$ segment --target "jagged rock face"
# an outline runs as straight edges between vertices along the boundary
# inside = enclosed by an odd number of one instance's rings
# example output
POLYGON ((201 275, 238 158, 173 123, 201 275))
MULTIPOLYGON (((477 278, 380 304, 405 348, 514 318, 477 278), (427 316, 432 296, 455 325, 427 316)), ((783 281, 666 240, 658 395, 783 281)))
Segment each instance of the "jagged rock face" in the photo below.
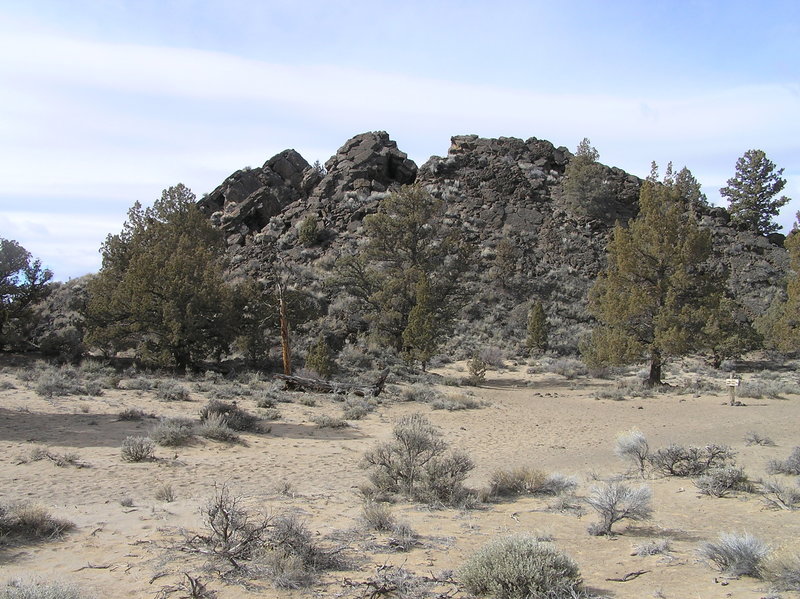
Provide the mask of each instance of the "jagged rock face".
MULTIPOLYGON (((432 157, 419 169, 385 132, 363 133, 346 142, 325 165, 327 172, 316 169, 291 149, 269 160, 261 169, 236 172, 199 204, 226 233, 235 273, 253 276, 265 273, 277 254, 286 262, 310 266, 322 258, 327 262, 356 246, 361 238, 363 217, 376 211, 381 200, 396 186, 416 182, 446 202, 446 219, 475 249, 473 266, 467 277, 467 300, 463 322, 482 322, 482 331, 470 325, 470 333, 494 337, 524 336, 524 315, 531 299, 541 299, 548 308, 548 318, 559 332, 550 339, 554 349, 574 350, 580 335, 588 330, 587 296, 589 288, 606 263, 605 250, 615 220, 625 221, 637 214, 641 180, 617 168, 606 167, 605 182, 613 192, 599 219, 575 216, 560 198, 560 186, 572 153, 545 140, 508 138, 486 139, 473 135, 454 136, 447 157, 432 157), (301 222, 312 215, 318 222, 320 241, 312 247, 301 246, 296 232, 301 222)), ((712 231, 719 269, 730 273, 729 287, 753 316, 762 313, 779 290, 787 268, 786 251, 762 237, 728 227, 726 210, 708 207, 698 214, 701 224, 712 231)))

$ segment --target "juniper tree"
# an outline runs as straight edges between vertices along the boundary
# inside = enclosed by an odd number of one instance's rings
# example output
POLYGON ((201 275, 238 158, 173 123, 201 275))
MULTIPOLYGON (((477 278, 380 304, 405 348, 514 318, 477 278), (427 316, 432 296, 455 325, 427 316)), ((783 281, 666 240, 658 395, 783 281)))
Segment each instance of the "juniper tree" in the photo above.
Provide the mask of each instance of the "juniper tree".
POLYGON ((546 351, 548 346, 548 326, 544 309, 541 301, 537 301, 531 308, 528 313, 526 347, 529 352, 535 350, 541 352, 546 351))
POLYGON ((223 283, 221 261, 224 250, 222 238, 196 206, 194 194, 181 183, 164 191, 152 207, 145 209, 137 202, 129 211, 121 233, 108 236, 101 249, 103 258, 101 270, 89 286, 87 341, 107 351, 134 349, 138 358, 158 366, 173 366, 181 370, 211 356, 219 357, 226 352, 233 337, 233 299, 231 289, 223 283))
POLYGON ((764 151, 753 149, 746 152, 736 162, 736 174, 727 181, 727 186, 720 189, 720 194, 728 199, 732 223, 743 226, 762 235, 778 231, 779 225, 773 221, 773 217, 777 216, 780 208, 789 202, 789 198, 785 196, 775 197, 785 188, 786 180, 781 177, 784 169, 776 169, 776 165, 767 158, 764 151))
POLYGON ((567 165, 565 170, 561 193, 568 208, 576 215, 593 218, 603 216, 607 210, 605 206, 611 194, 606 181, 606 168, 598 162, 599 154, 588 138, 584 138, 578 145, 576 152, 567 165))
POLYGON ((49 269, 42 268, 41 261, 32 258, 31 254, 16 241, 0 238, 0 349, 6 342, 6 334, 10 326, 29 319, 31 315, 30 309, 34 303, 41 299, 47 294, 48 284, 53 275, 49 269))
POLYGON ((714 310, 718 309, 721 291, 719 283, 703 269, 703 265, 711 251, 710 233, 699 228, 692 215, 683 209, 679 191, 674 185, 665 185, 646 180, 641 189, 639 215, 625 226, 618 223, 608 247, 608 266, 598 277, 590 292, 589 309, 598 322, 588 343, 584 348, 587 361, 598 364, 622 364, 634 362, 645 357, 650 361, 649 385, 661 384, 663 362, 669 355, 681 355, 699 348, 707 342, 699 332, 714 310))
POLYGON ((796 222, 785 242, 789 257, 789 272, 786 283, 786 299, 777 299, 766 314, 761 317, 757 323, 759 330, 775 349, 791 352, 800 350, 800 213, 798 213, 796 222))
POLYGON ((424 273, 420 273, 415 290, 415 303, 409 314, 408 323, 402 335, 406 359, 410 361, 417 360, 421 363, 422 369, 426 370, 428 362, 434 354, 437 346, 437 328, 435 320, 436 312, 431 291, 431 286, 428 278, 424 273))
POLYGON ((403 335, 408 327, 411 313, 417 302, 417 286, 421 272, 427 277, 429 288, 429 301, 437 334, 451 321, 459 304, 461 275, 465 272, 469 250, 457 231, 447 226, 443 221, 445 206, 443 201, 432 196, 419 185, 404 186, 386 197, 381 203, 377 213, 364 218, 366 242, 357 253, 338 259, 333 283, 344 288, 360 300, 374 336, 398 351, 403 351, 403 335))

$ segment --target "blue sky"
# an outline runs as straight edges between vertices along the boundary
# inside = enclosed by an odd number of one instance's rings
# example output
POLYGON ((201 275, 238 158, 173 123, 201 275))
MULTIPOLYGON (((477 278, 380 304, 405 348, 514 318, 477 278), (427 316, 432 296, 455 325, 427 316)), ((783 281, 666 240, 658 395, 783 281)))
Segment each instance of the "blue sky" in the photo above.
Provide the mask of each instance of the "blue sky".
POLYGON ((451 135, 537 137, 574 149, 582 137, 590 137, 603 162, 646 177, 652 160, 690 167, 712 202, 722 202, 717 191, 733 173, 737 158, 750 148, 763 149, 789 180, 785 193, 794 199, 778 220, 789 227, 800 207, 800 3, 793 1, 547 1, 308 1, 301 3, 243 0, 0 0, 0 236, 18 241, 64 280, 99 269, 99 247, 107 234, 118 232, 133 201, 150 204, 164 188, 182 181, 202 196, 239 167, 260 165, 282 149, 295 148, 310 162, 327 160, 349 137, 368 130, 386 130, 417 163, 446 153, 451 135))

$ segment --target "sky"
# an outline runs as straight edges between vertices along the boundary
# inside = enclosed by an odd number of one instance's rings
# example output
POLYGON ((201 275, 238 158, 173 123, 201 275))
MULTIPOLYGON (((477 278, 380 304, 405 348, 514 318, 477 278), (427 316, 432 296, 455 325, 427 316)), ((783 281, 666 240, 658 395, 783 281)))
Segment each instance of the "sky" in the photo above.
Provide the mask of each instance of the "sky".
POLYGON ((451 135, 534 137, 573 149, 588 137, 604 162, 645 178, 652 162, 690 168, 712 203, 727 205, 718 191, 735 172, 736 160, 749 149, 763 149, 788 181, 783 193, 793 199, 777 220, 788 230, 800 208, 800 1, 674 0, 578 0, 306 1, 302 3, 263 0, 0 0, 0 237, 16 240, 63 281, 100 269, 100 246, 107 235, 119 232, 134 201, 149 205, 169 186, 184 182, 200 197, 243 166, 259 166, 283 149, 294 148, 310 162, 326 160, 354 134, 384 129, 419 166, 432 155, 446 155, 451 135))

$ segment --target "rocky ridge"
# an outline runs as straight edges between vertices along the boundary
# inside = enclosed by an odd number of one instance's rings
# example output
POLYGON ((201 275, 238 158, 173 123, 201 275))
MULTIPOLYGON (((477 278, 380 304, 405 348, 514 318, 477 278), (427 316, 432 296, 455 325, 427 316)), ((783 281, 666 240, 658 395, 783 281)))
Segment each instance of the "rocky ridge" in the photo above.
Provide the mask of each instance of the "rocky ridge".
MULTIPOLYGON (((587 327, 586 296, 592 282, 605 263, 605 248, 614 222, 636 216, 640 179, 617 168, 606 167, 605 178, 613 193, 601 220, 575 216, 560 198, 560 185, 572 153, 545 140, 507 138, 487 139, 472 135, 453 136, 447 157, 434 156, 418 168, 385 132, 368 132, 349 139, 323 167, 312 166, 294 150, 285 150, 258 168, 237 171, 198 203, 214 224, 225 232, 235 274, 258 277, 267 273, 275 259, 319 270, 322 278, 335 258, 359 244, 364 216, 375 212, 381 200, 397 186, 416 182, 447 203, 446 220, 477 248, 477 258, 467 280, 469 298, 461 322, 486 340, 520 335, 529 301, 539 298, 548 306, 548 317, 555 330, 555 348, 570 351, 587 327), (308 247, 299 242, 298 228, 310 216, 318 225, 318 242, 308 247), (506 259, 511 255, 513 264, 498 272, 500 247, 506 259)), ((727 210, 708 206, 697 213, 701 224, 712 231, 718 267, 730 273, 729 287, 753 316, 762 313, 780 290, 788 260, 779 240, 771 240, 729 227, 727 210)))

